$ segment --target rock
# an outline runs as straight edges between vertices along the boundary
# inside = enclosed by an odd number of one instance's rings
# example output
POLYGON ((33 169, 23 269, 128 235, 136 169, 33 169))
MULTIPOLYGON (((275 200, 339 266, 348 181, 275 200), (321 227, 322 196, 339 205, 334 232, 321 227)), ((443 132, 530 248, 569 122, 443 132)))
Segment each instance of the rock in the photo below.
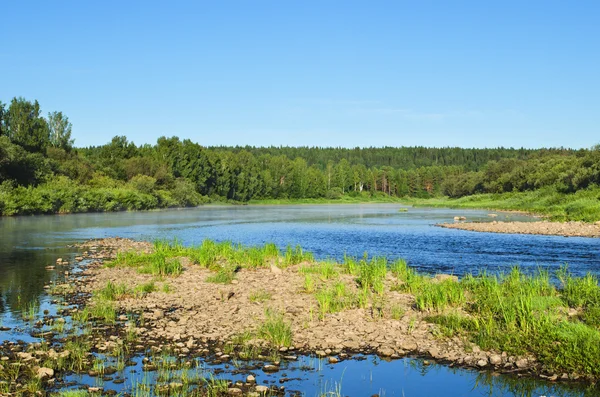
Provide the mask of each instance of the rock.
POLYGON ((487 366, 488 362, 488 361, 484 359, 481 359, 477 361, 477 366, 479 367, 483 367, 487 366))
POLYGON ((492 213, 488 214, 489 217, 495 218, 499 215, 492 213))
POLYGON ((279 367, 274 365, 266 365, 261 369, 265 372, 275 372, 279 371, 279 367))
POLYGON ((284 272, 280 268, 273 264, 271 264, 270 269, 271 273, 276 274, 281 274, 284 272))
POLYGON ((33 359, 32 355, 30 353, 22 352, 18 352, 17 355, 17 357, 24 361, 29 361, 33 359))
POLYGON ((242 395, 243 393, 244 392, 240 389, 235 387, 232 387, 228 389, 228 395, 242 395))
POLYGON ((492 354, 489 358, 489 360, 490 364, 495 365, 499 365, 502 363, 502 359, 501 355, 496 354, 492 354))
POLYGON ((270 389, 266 386, 262 385, 257 385, 255 389, 255 391, 262 394, 266 394, 269 390, 270 389))
POLYGON ((48 378, 52 378, 54 375, 54 370, 50 368, 44 367, 37 369, 37 378, 42 379, 48 378))
POLYGON ((441 354, 439 349, 435 347, 433 347, 428 350, 429 355, 434 358, 441 358, 441 354))
POLYGON ((528 367, 528 360, 526 359, 518 359, 515 364, 517 367, 518 368, 522 369, 528 367))
POLYGON ((338 363, 339 361, 340 360, 336 357, 332 357, 334 356, 330 357, 329 356, 328 362, 332 364, 338 363))
POLYGON ((251 384, 256 382, 256 380, 254 376, 252 375, 248 375, 246 379, 247 384, 248 383, 252 383, 251 384))
POLYGON ((156 319, 160 319, 164 317, 164 312, 161 310, 157 310, 159 309, 155 310, 154 309, 152 317, 156 319))
POLYGON ((342 343, 343 347, 347 348, 347 349, 355 351, 359 349, 360 348, 360 344, 356 341, 352 340, 347 340, 342 343))
POLYGON ((411 351, 416 351, 418 347, 417 343, 413 341, 408 341, 404 340, 400 342, 400 348, 401 346, 402 350, 411 351))
POLYGON ((387 346, 385 346, 380 348, 377 351, 378 354, 383 357, 389 357, 396 352, 391 348, 387 346))
POLYGON ((323 357, 327 356, 327 353, 325 351, 321 350, 317 350, 316 352, 315 350, 315 354, 319 357, 323 357))

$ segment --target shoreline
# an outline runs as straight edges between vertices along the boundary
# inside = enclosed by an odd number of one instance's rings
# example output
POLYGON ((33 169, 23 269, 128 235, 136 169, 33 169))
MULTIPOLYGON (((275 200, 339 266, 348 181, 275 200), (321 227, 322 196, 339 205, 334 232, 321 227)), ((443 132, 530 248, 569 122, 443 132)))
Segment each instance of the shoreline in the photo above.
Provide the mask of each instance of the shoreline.
POLYGON ((469 222, 461 222, 436 224, 436 226, 444 228, 478 232, 515 234, 540 235, 572 237, 600 238, 600 224, 597 222, 593 224, 581 222, 555 222, 542 220, 544 221, 524 222, 515 221, 469 222))
MULTIPOLYGON (((535 298, 553 302, 563 298, 563 303, 549 307, 552 313, 525 313, 530 322, 542 314, 575 325, 586 318, 587 308, 567 303, 578 295, 564 295, 542 277, 530 278, 513 269, 509 278, 499 281, 492 277, 458 277, 445 274, 430 276, 417 274, 402 259, 390 264, 385 258, 345 259, 343 263, 319 262, 296 246, 281 253, 273 243, 260 247, 246 247, 207 240, 200 246, 190 247, 164 242, 151 243, 115 237, 91 240, 71 246, 78 252, 67 260, 60 258, 46 270, 60 269, 65 278, 45 286, 58 308, 56 316, 45 311, 43 317, 29 319, 36 324, 32 336, 43 338, 43 343, 5 342, 0 345, 3 367, 26 365, 29 370, 17 375, 20 382, 7 389, 16 392, 43 388, 52 392, 68 385, 65 376, 75 373, 103 379, 142 358, 141 371, 164 374, 166 362, 171 370, 183 370, 198 362, 236 366, 247 378, 246 382, 219 380, 223 393, 241 395, 282 395, 283 388, 273 381, 269 386, 260 385, 255 375, 282 372, 287 364, 308 357, 316 357, 331 365, 373 354, 384 360, 416 358, 446 366, 569 384, 592 385, 598 380, 599 372, 588 364, 597 362, 597 352, 562 350, 559 346, 565 343, 586 346, 597 343, 598 335, 583 339, 576 333, 559 343, 549 345, 537 334, 514 329, 517 323, 499 323, 509 312, 482 313, 472 305, 500 298, 503 309, 527 295, 515 296, 515 288, 543 288, 535 298), (508 326, 508 337, 518 339, 517 345, 495 343, 506 331, 508 326), (549 353, 576 361, 563 365, 550 359, 549 353), (479 330, 479 324, 491 315, 496 319, 479 330), (485 329, 489 340, 477 339, 477 333, 485 329), (109 357, 99 363, 98 355, 109 357), (481 287, 492 290, 481 294, 481 287)), ((165 391, 178 391, 198 384, 171 383, 154 386, 165 391)), ((83 381, 88 391, 94 393, 102 390, 83 381)), ((126 382, 126 376, 117 375, 117 381, 126 382)), ((569 283, 582 281, 573 277, 569 283)))
MULTIPOLYGON (((555 380, 581 380, 578 374, 560 376, 547 371, 532 355, 514 356, 505 352, 487 351, 459 336, 440 337, 438 325, 426 320, 432 313, 416 310, 414 295, 391 291, 393 280, 388 276, 384 282, 392 303, 380 305, 373 302, 365 308, 353 308, 318 316, 318 305, 313 296, 303 291, 300 269, 310 264, 306 261, 284 268, 274 266, 252 269, 242 268, 230 283, 217 284, 206 281, 214 273, 190 263, 181 257, 183 272, 170 283, 173 290, 167 293, 158 292, 147 295, 142 299, 128 297, 116 302, 120 312, 137 312, 144 320, 144 325, 134 330, 145 344, 163 349, 168 345, 178 354, 202 353, 206 355, 210 346, 217 346, 217 352, 230 345, 232 353, 255 347, 262 351, 275 347, 283 359, 293 359, 298 355, 314 355, 336 363, 357 354, 374 354, 386 359, 397 359, 406 357, 426 359, 453 367, 467 368, 555 380), (291 326, 293 341, 290 346, 273 346, 255 335, 248 340, 240 339, 240 335, 253 334, 265 320, 267 310, 277 310, 291 326), (270 296, 264 301, 253 301, 251 295, 259 290, 270 296), (402 316, 394 317, 389 308, 396 304, 402 307, 402 316)), ((93 294, 108 283, 125 282, 131 287, 153 280, 151 276, 140 274, 130 267, 104 267, 103 263, 114 258, 118 252, 125 252, 133 247, 137 250, 152 251, 152 244, 116 238, 97 240, 86 243, 81 247, 92 245, 100 250, 96 257, 101 259, 90 266, 80 275, 85 279, 78 285, 82 292, 93 294)), ((434 280, 455 282, 455 276, 437 275, 434 280)), ((353 277, 341 277, 348 287, 354 283, 353 277)), ((226 360, 230 358, 228 354, 222 357, 226 360)))

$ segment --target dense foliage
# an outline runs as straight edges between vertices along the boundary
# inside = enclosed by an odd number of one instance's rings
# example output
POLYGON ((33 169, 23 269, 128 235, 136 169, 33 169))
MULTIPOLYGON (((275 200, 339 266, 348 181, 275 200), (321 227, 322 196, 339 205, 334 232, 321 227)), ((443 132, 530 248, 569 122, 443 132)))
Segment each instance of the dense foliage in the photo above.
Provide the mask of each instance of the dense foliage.
POLYGON ((0 103, 0 213, 6 215, 19 214, 130 210, 187 206, 195 206, 208 201, 246 202, 250 200, 279 199, 338 199, 351 196, 361 200, 385 197, 408 197, 425 198, 445 196, 456 198, 481 193, 506 193, 535 191, 542 188, 565 196, 595 187, 600 181, 600 150, 540 149, 516 149, 506 148, 482 149, 406 147, 361 148, 279 147, 204 147, 189 140, 161 137, 155 145, 136 146, 124 136, 117 136, 102 147, 73 148, 72 125, 62 112, 53 112, 43 117, 38 103, 15 97, 8 105, 0 103))

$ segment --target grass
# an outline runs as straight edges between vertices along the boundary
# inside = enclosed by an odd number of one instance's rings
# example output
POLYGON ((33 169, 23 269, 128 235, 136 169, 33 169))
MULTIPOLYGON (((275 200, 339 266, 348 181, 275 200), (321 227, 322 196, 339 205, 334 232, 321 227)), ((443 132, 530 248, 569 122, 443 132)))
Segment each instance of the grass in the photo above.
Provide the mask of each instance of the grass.
POLYGON ((250 302, 257 303, 265 302, 266 301, 271 300, 272 296, 272 294, 267 291, 263 290, 258 290, 252 292, 249 297, 250 302))
POLYGON ((22 312, 22 319, 25 321, 34 321, 37 315, 39 310, 39 305, 35 301, 31 302, 30 302, 22 312))
POLYGON ((524 211, 548 216, 551 220, 560 221, 574 221, 595 222, 600 220, 600 187, 595 186, 572 193, 562 193, 551 187, 542 188, 534 191, 505 193, 499 194, 478 194, 455 199, 444 198, 414 199, 404 200, 416 206, 483 209, 496 210, 511 210, 524 211))
POLYGON ((53 397, 87 397, 92 395, 86 390, 78 390, 70 389, 68 390, 61 390, 55 393, 51 393, 50 396, 53 397))
POLYGON ((234 280, 235 276, 234 270, 236 269, 230 266, 220 268, 215 274, 214 274, 206 278, 206 282, 225 284, 230 284, 234 280))
POLYGON ((283 313, 282 313, 267 309, 265 314, 267 319, 260 325, 258 332, 258 336, 266 341, 275 347, 287 347, 292 345, 292 331, 290 322, 285 321, 283 313))
POLYGON ((323 319, 327 313, 333 313, 348 309, 358 307, 358 301, 356 295, 349 291, 345 283, 339 281, 330 286, 327 286, 317 291, 315 294, 319 309, 319 318, 323 319))
POLYGON ((128 296, 132 295, 132 292, 126 284, 122 283, 116 284, 110 281, 108 281, 106 285, 102 288, 94 292, 95 297, 100 300, 113 301, 121 300, 128 296))

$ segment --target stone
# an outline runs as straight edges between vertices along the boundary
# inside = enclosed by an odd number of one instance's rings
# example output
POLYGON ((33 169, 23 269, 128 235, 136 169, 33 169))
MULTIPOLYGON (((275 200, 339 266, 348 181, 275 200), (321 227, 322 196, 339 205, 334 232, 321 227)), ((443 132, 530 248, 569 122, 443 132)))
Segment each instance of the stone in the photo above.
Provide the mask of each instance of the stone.
POLYGON ((270 389, 266 386, 262 385, 257 385, 255 389, 255 391, 262 394, 266 394, 269 390, 270 389))
POLYGON ((256 382, 256 380, 254 376, 252 375, 248 375, 246 379, 247 384, 248 383, 251 383, 252 384, 256 382))
POLYGON ((18 352, 17 355, 21 360, 25 361, 29 361, 33 359, 32 355, 30 353, 22 352, 18 352))
POLYGON ((164 317, 164 312, 162 310, 158 310, 158 309, 153 311, 152 317, 156 319, 160 319, 164 317))
POLYGON ((321 350, 317 350, 316 352, 315 350, 315 354, 319 357, 323 357, 327 356, 327 353, 325 351, 321 350))
POLYGON ((334 356, 330 357, 329 356, 328 362, 332 364, 338 363, 339 361, 340 360, 336 357, 332 357, 334 356))
POLYGON ((496 354, 492 354, 489 358, 489 360, 490 364, 495 365, 499 365, 502 363, 502 359, 501 355, 496 354))
POLYGON ((418 347, 417 343, 413 341, 408 341, 404 340, 400 342, 400 346, 403 350, 410 351, 416 351, 418 347))
POLYGON ((485 367, 488 363, 488 361, 484 359, 481 359, 477 361, 477 366, 480 367, 485 367))
POLYGON ((515 364, 517 367, 518 368, 522 369, 528 367, 528 360, 526 359, 518 359, 515 364))
POLYGON ((378 354, 383 357, 389 357, 395 353, 395 351, 391 348, 387 346, 383 346, 385 347, 380 347, 377 351, 378 354))
POLYGON ((279 371, 279 367, 274 365, 266 365, 261 369, 265 372, 275 372, 279 371))
POLYGON ((270 269, 271 273, 276 274, 281 274, 284 272, 280 268, 273 264, 271 264, 270 269))
POLYGON ((243 391, 239 388, 232 387, 228 389, 228 395, 242 395, 243 393, 243 391))

